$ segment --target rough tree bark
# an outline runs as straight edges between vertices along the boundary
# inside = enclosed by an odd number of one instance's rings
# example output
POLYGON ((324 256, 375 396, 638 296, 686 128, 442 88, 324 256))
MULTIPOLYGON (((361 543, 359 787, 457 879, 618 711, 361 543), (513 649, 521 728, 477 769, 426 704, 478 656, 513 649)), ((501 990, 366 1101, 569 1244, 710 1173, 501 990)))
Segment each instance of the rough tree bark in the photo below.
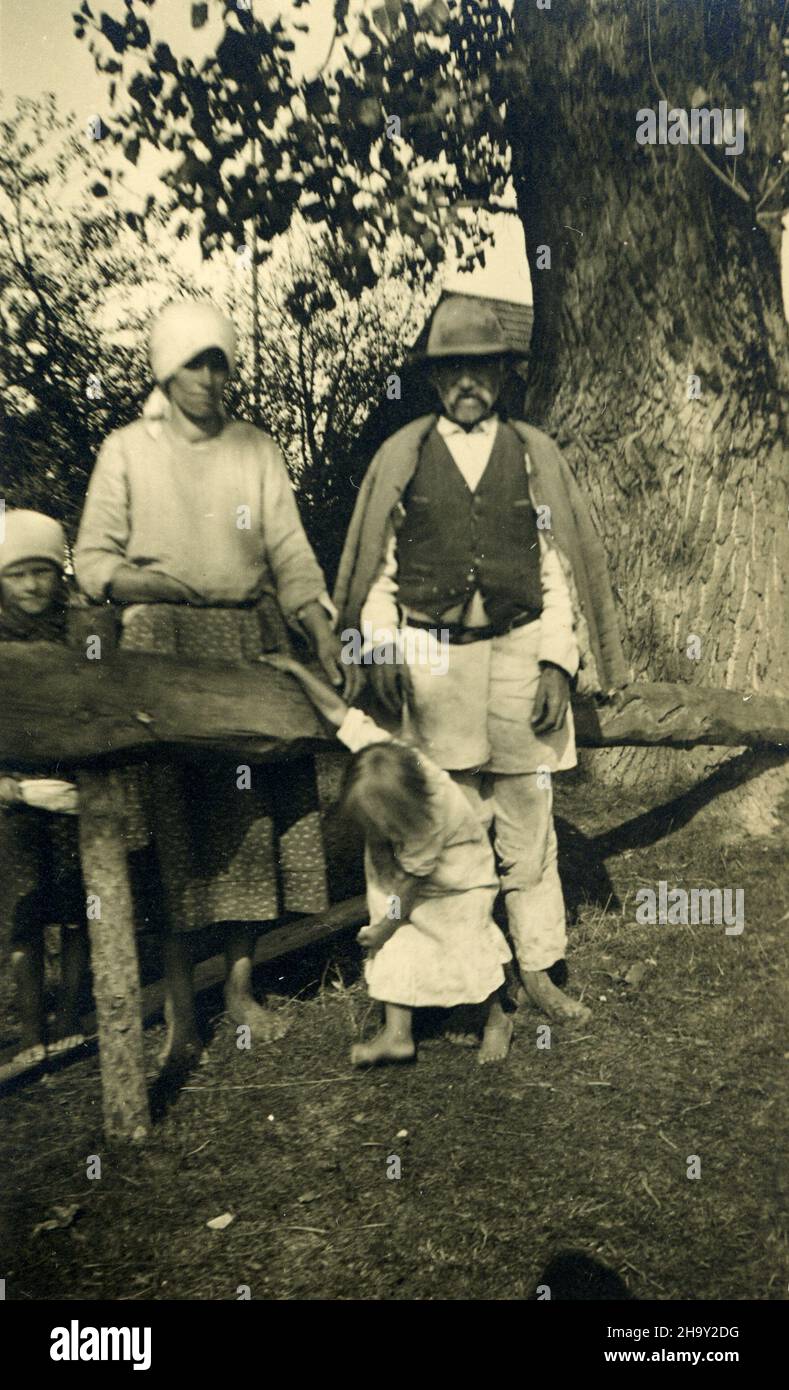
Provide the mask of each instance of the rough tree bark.
MULTIPOLYGON (((780 691, 787 664, 786 452, 780 398, 789 381, 779 273, 780 205, 776 191, 757 207, 780 171, 782 119, 780 19, 784 0, 573 0, 539 10, 532 0, 515 0, 514 19, 518 36, 508 117, 519 211, 524 224, 534 287, 535 321, 525 414, 556 437, 586 491, 609 554, 636 677, 767 692, 780 691), (636 143, 637 110, 656 106, 664 94, 672 107, 745 107, 748 121, 743 157, 737 161, 713 146, 704 150, 726 177, 740 164, 739 193, 719 179, 695 147, 636 143), (540 268, 539 246, 550 247, 551 269, 540 268), (701 396, 689 399, 689 378, 698 376, 701 396)), ((695 775, 724 754, 662 754, 626 749, 602 756, 621 778, 695 775)), ((762 806, 774 805, 779 788, 762 781, 762 806)))

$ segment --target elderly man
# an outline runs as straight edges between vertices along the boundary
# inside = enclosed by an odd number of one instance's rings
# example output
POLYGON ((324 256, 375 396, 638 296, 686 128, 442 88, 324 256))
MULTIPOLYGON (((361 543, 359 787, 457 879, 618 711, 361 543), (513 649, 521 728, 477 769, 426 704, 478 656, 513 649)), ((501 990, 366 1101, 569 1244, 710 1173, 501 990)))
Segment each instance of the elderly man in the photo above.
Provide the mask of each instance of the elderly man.
POLYGON ((343 553, 335 598, 344 628, 375 636, 370 675, 378 700, 392 712, 403 712, 413 737, 460 784, 485 823, 493 826, 509 928, 527 997, 552 1018, 586 1021, 590 1010, 561 992, 547 973, 566 954, 565 908, 557 867, 557 844, 552 812, 552 774, 576 765, 570 686, 574 680, 586 691, 622 685, 627 678, 603 551, 574 478, 552 440, 532 426, 503 420, 495 411, 510 352, 495 314, 481 302, 455 297, 441 303, 433 316, 425 352, 442 413, 416 420, 387 440, 372 462, 360 491, 343 553), (384 658, 406 652, 407 666, 384 658))

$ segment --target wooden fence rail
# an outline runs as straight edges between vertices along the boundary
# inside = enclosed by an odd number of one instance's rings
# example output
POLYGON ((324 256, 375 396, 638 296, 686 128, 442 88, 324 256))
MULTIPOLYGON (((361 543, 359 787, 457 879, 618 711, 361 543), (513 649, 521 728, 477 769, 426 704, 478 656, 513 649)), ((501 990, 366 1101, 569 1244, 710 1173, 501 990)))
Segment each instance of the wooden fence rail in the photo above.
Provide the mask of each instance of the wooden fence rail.
MULTIPOLYGON (((138 1137, 149 1131, 150 1119, 143 1067, 141 998, 134 926, 123 838, 122 792, 115 769, 131 756, 164 747, 172 751, 202 748, 262 764, 336 746, 294 679, 265 665, 235 667, 111 650, 92 660, 90 643, 83 650, 43 643, 5 644, 0 653, 0 766, 33 771, 72 768, 81 788, 80 839, 85 889, 100 900, 100 917, 89 923, 99 1039, 105 1128, 109 1136, 138 1137)), ((580 746, 652 745, 678 747, 720 744, 734 747, 789 746, 789 699, 680 685, 639 683, 625 688, 609 701, 575 700, 576 739, 580 746)), ((358 903, 351 912, 336 908, 308 925, 299 922, 276 930, 279 953, 333 933, 359 916, 358 903)))

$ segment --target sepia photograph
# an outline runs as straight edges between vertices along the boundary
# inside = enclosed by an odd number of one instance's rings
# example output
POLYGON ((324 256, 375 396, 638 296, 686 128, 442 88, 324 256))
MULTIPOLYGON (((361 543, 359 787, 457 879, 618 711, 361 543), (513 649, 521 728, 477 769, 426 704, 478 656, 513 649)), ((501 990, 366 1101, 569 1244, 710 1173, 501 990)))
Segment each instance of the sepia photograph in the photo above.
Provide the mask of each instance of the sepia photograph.
MULTIPOLYGON (((0 1300, 39 1307, 35 1348, 46 1376, 75 1361, 156 1371, 172 1304, 246 1301, 584 1304, 558 1313, 529 1309, 530 1337, 594 1326, 567 1365, 755 1363, 748 1322, 789 1297, 786 1045, 789 899, 789 350, 789 5, 770 0, 0 0, 0 1300)), ((215 1325, 251 1340, 241 1311, 215 1325)))

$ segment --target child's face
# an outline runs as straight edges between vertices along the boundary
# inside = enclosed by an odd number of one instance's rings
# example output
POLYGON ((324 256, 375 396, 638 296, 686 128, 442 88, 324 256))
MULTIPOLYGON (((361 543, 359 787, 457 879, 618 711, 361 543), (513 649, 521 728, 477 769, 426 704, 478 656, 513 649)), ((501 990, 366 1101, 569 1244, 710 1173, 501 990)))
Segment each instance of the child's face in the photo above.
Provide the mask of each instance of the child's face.
POLYGON ((0 577, 0 605, 8 611, 16 611, 31 616, 40 616, 53 605, 60 583, 60 576, 56 567, 48 561, 34 559, 10 565, 0 577))

